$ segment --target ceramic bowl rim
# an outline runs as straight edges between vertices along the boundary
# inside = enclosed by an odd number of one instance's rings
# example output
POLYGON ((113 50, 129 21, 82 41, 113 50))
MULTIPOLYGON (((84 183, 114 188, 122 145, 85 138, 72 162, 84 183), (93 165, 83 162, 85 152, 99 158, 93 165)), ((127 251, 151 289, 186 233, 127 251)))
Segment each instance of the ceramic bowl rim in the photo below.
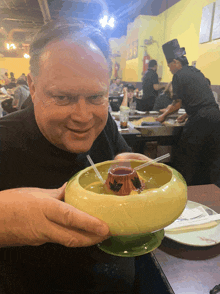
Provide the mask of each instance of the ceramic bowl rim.
MULTIPOLYGON (((116 195, 100 194, 87 190, 86 191, 88 192, 95 196, 95 194, 97 198, 103 198, 103 195, 108 198, 110 199, 112 198, 116 200, 117 199, 121 201, 122 199, 127 200, 135 198, 143 198, 143 194, 135 194, 123 196, 116 195)), ((151 192, 151 193, 160 192, 164 187, 164 186, 169 184, 172 182, 173 182, 175 176, 174 173, 174 169, 162 163, 154 163, 151 165, 157 166, 161 166, 167 168, 167 169, 171 174, 171 176, 170 181, 169 181, 163 185, 158 188, 153 188, 146 191, 146 193, 151 192)), ((84 173, 88 172, 88 170, 92 169, 92 166, 90 166, 82 170, 75 175, 71 177, 67 183, 66 190, 70 186, 73 179, 77 180, 78 182, 79 183, 79 177, 84 173)), ((110 161, 106 161, 99 163, 95 164, 97 168, 99 165, 115 163, 116 161, 121 162, 121 160, 108 160, 110 161)), ((130 160, 126 160, 126 162, 131 162, 133 161, 142 163, 147 162, 143 160, 129 159, 130 160)), ((78 187, 79 190, 86 190, 79 184, 78 187)))

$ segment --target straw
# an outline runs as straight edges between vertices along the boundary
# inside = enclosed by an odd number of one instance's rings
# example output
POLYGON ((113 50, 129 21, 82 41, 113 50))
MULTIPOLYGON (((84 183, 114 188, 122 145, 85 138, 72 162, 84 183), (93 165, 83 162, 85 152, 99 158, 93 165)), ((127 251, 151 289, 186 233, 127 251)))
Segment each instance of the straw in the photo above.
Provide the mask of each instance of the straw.
POLYGON ((166 158, 170 156, 170 154, 168 153, 164 155, 152 160, 141 165, 133 169, 135 170, 138 171, 136 170, 142 169, 142 168, 152 164, 152 163, 157 162, 166 158))
POLYGON ((91 158, 90 155, 87 155, 87 158, 95 172, 98 177, 103 184, 105 184, 105 182, 102 177, 101 175, 94 164, 94 163, 91 158))

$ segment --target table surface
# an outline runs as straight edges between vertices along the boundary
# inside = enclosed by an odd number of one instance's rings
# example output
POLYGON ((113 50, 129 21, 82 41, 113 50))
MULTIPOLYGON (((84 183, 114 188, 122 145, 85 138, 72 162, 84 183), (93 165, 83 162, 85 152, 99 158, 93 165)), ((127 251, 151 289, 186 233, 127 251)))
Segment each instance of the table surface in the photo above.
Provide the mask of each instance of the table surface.
MULTIPOLYGON (((162 269, 175 293, 176 294, 184 294, 188 293, 197 294, 208 294, 210 290, 214 288, 214 286, 220 284, 220 243, 214 246, 204 247, 196 247, 184 245, 171 240, 165 237, 160 247, 153 252, 162 269)), ((188 187, 188 200, 200 203, 209 207, 219 213, 220 213, 220 190, 217 186, 210 184, 212 185, 192 186, 188 187)))

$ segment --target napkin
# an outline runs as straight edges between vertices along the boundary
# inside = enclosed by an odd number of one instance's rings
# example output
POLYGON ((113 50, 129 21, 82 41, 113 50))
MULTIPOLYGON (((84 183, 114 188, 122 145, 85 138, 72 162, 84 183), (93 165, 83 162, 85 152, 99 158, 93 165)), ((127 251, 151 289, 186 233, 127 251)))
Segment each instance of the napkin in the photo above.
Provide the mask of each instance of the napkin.
POLYGON ((166 233, 181 233, 199 230, 209 229, 218 225, 218 221, 217 223, 216 220, 220 220, 220 214, 209 215, 202 206, 197 207, 199 208, 189 209, 186 208, 182 214, 175 222, 168 226, 164 228, 166 233))

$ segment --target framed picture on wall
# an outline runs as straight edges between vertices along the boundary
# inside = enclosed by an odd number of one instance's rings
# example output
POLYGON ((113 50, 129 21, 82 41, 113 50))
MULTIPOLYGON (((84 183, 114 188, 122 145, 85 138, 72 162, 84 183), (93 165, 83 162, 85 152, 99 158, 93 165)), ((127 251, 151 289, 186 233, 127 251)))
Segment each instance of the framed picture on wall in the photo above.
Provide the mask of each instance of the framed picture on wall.
POLYGON ((202 43, 209 42, 211 38, 212 20, 213 19, 215 3, 211 3, 202 8, 204 9, 202 11, 202 16, 200 28, 200 34, 199 43, 202 43))
POLYGON ((220 0, 216 0, 215 7, 214 17, 213 24, 212 36, 212 40, 219 39, 220 37, 220 0))

